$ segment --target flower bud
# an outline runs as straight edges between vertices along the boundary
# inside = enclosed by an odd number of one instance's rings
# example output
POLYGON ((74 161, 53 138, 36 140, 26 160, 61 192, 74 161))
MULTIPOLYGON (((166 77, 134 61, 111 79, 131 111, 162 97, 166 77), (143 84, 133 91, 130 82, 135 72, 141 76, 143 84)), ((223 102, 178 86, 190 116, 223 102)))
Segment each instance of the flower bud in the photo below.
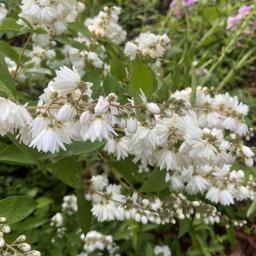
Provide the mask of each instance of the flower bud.
POLYGON ((2 232, 5 233, 10 233, 11 229, 10 226, 6 225, 3 225, 1 229, 2 232))
POLYGON ((109 109, 109 104, 108 100, 101 96, 100 96, 96 105, 94 109, 95 113, 98 114, 106 113, 109 109))
POLYGON ((242 145, 241 150, 245 156, 245 157, 250 158, 251 158, 255 155, 254 154, 252 151, 248 146, 242 145))
POLYGON ((90 120, 91 115, 89 111, 86 111, 82 113, 80 117, 80 124, 85 126, 88 125, 88 124, 90 120))
POLYGON ((130 133, 135 133, 137 130, 137 121, 135 117, 130 117, 129 119, 128 117, 127 124, 127 131, 130 133))
POLYGON ((3 248, 5 244, 5 241, 3 237, 1 237, 0 240, 0 248, 3 248))
POLYGON ((20 235, 16 240, 17 243, 21 243, 25 241, 26 240, 26 236, 24 235, 20 235))
POLYGON ((33 250, 34 251, 30 251, 28 255, 29 256, 41 256, 41 253, 39 251, 33 250))
POLYGON ((0 217, 0 223, 6 222, 7 219, 4 217, 0 217))
POLYGON ((147 109, 150 113, 155 114, 159 114, 160 112, 161 111, 159 106, 155 103, 147 103, 146 106, 147 109))
POLYGON ((253 167, 253 158, 245 158, 245 162, 246 166, 251 167, 253 167))
POLYGON ((22 243, 18 245, 18 247, 21 251, 26 252, 27 252, 31 250, 31 246, 27 243, 22 243))

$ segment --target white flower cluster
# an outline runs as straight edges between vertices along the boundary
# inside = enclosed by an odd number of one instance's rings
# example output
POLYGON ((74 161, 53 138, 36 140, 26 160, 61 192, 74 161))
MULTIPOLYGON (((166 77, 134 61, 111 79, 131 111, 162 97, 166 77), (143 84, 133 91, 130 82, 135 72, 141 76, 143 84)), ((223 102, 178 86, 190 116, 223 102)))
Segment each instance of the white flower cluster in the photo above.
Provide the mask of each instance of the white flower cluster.
MULTIPOLYGON (((126 158, 130 155, 134 155, 134 162, 140 163, 140 170, 147 170, 156 166, 167 173, 166 179, 174 190, 184 190, 190 194, 205 194, 206 198, 215 203, 226 205, 233 204, 235 200, 253 199, 255 195, 255 183, 250 176, 246 178, 242 170, 232 171, 231 167, 234 162, 243 160, 248 166, 252 166, 254 154, 252 150, 243 144, 240 136, 248 134, 248 128, 243 119, 248 115, 248 106, 238 101, 237 96, 233 97, 228 94, 217 94, 212 97, 208 89, 198 87, 193 105, 190 101, 192 92, 190 88, 182 91, 177 91, 171 95, 170 99, 162 104, 147 101, 145 95, 141 95, 141 104, 135 106, 132 98, 127 104, 121 105, 116 95, 111 93, 107 96, 101 96, 96 100, 92 98, 92 83, 82 81, 77 71, 63 66, 57 73, 56 78, 50 83, 41 96, 37 107, 33 107, 36 111, 37 116, 33 119, 24 106, 12 102, 0 97, 0 108, 3 114, 0 119, 1 127, 0 134, 4 135, 8 132, 20 131, 19 136, 24 143, 41 151, 55 153, 61 149, 65 150, 65 144, 70 144, 74 141, 106 141, 104 150, 110 154, 115 155, 118 160, 126 158), (142 118, 139 122, 136 118, 135 108, 139 111, 142 118), (233 132, 237 135, 237 139, 232 139, 233 132)), ((112 186, 114 191, 120 188, 112 186)))
POLYGON ((58 238, 62 238, 65 234, 67 229, 65 224, 66 216, 70 216, 77 212, 78 207, 77 206, 77 198, 74 194, 70 194, 63 197, 63 200, 61 208, 62 211, 61 212, 57 212, 51 219, 50 226, 54 227, 56 230, 56 237, 57 238, 52 238, 51 242, 53 243, 57 240, 55 239, 58 238))
POLYGON ((119 16, 121 12, 121 8, 114 6, 112 7, 104 7, 103 11, 100 11, 98 15, 92 18, 88 18, 85 20, 85 24, 92 33, 98 38, 102 38, 104 37, 108 39, 113 43, 116 44, 120 44, 125 41, 126 37, 126 33, 118 23, 119 16))
POLYGON ((65 45, 63 49, 63 52, 66 58, 65 61, 68 64, 72 64, 73 67, 77 70, 80 75, 84 75, 85 74, 85 70, 88 70, 88 68, 95 68, 103 71, 104 76, 105 75, 110 71, 110 67, 105 61, 106 56, 105 52, 105 48, 96 41, 93 41, 93 40, 86 37, 79 33, 78 36, 73 39, 86 47, 86 49, 81 49, 75 48, 69 45, 65 45), (96 53, 95 48, 99 49, 96 53))
POLYGON ((107 177, 100 175, 96 175, 91 178, 88 185, 88 192, 86 195, 86 199, 92 201, 92 213, 100 222, 105 221, 119 220, 119 221, 132 219, 143 224, 150 222, 158 224, 176 223, 176 219, 192 218, 194 215, 198 218, 202 218, 205 223, 210 223, 212 224, 220 221, 220 214, 215 207, 205 204, 200 201, 190 201, 182 194, 173 194, 165 202, 156 197, 148 198, 140 196, 137 192, 133 192, 130 197, 121 193, 121 185, 109 184, 107 177))
POLYGON ((126 43, 125 47, 124 52, 131 60, 134 60, 138 55, 140 56, 147 57, 153 59, 158 59, 162 58, 165 52, 169 49, 170 45, 170 40, 167 34, 159 35, 149 32, 145 32, 147 33, 141 33, 134 41, 130 41, 126 43))
POLYGON ((35 250, 31 250, 31 245, 25 242, 26 238, 26 236, 25 235, 21 235, 17 238, 16 238, 14 242, 10 243, 6 243, 4 236, 5 234, 9 234, 11 232, 11 228, 4 222, 6 222, 6 218, 4 217, 0 217, 0 255, 5 256, 14 256, 18 255, 23 256, 40 256, 41 254, 40 252, 35 250))
POLYGON ((0 3, 0 23, 5 19, 8 13, 8 11, 4 3, 0 3))
POLYGON ((79 256, 85 256, 94 255, 95 250, 96 251, 102 251, 107 250, 109 255, 117 256, 121 255, 118 253, 119 248, 117 246, 113 241, 113 239, 111 235, 107 235, 107 236, 99 232, 92 230, 85 235, 83 234, 81 235, 81 239, 83 242, 83 252, 80 253, 79 256))
POLYGON ((156 245, 154 248, 154 255, 157 256, 171 256, 172 254, 170 249, 169 246, 165 245, 156 245))
MULTIPOLYGON (((67 23, 75 21, 77 16, 78 16, 79 12, 83 11, 85 7, 84 4, 75 0, 60 0, 56 1, 46 0, 22 0, 20 8, 21 8, 21 12, 18 17, 25 19, 31 24, 40 28, 42 28, 48 32, 48 34, 56 34, 58 35, 63 33, 67 28, 67 23)), ((20 19, 20 23, 24 24, 24 20, 20 19)))

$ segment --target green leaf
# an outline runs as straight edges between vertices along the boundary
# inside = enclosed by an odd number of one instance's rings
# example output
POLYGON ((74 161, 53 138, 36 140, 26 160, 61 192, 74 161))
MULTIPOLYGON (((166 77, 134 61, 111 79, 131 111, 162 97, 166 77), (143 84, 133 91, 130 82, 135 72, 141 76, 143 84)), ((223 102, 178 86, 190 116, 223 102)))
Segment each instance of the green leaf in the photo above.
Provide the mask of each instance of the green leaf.
POLYGON ((147 97, 151 97, 154 89, 154 76, 152 71, 149 67, 149 66, 145 64, 142 60, 137 58, 136 60, 131 62, 131 69, 130 86, 131 92, 133 96, 137 102, 139 101, 139 97, 140 89, 142 90, 147 97))
POLYGON ((114 51, 109 50, 110 56, 110 62, 109 62, 111 69, 110 69, 112 74, 118 81, 122 81, 126 79, 126 73, 124 64, 117 56, 114 52, 114 51))
POLYGON ((14 144, 10 144, 12 145, 7 145, 4 149, 0 151, 0 162, 4 162, 5 163, 22 165, 27 164, 35 164, 35 163, 33 159, 28 152, 22 151, 14 144))
POLYGON ((8 68, 5 62, 4 57, 1 53, 0 56, 0 71, 1 69, 0 76, 0 91, 1 91, 6 94, 6 95, 10 97, 14 97, 17 93, 15 83, 8 70, 8 68))
POLYGON ((18 222, 24 219, 30 215, 35 209, 37 205, 35 201, 31 198, 26 196, 13 196, 0 200, 0 215, 7 218, 7 222, 10 224, 18 222))
POLYGON ((77 189, 77 201, 78 209, 77 213, 79 225, 85 235, 91 228, 92 215, 91 212, 91 202, 86 200, 84 196, 84 191, 83 189, 79 189, 78 191, 77 189))
POLYGON ((179 229, 178 238, 182 237, 185 234, 190 230, 191 224, 191 220, 189 219, 183 219, 185 220, 180 220, 179 223, 179 229))
POLYGON ((156 169, 151 172, 149 177, 144 183, 140 189, 140 192, 159 192, 167 188, 169 183, 165 182, 165 171, 161 171, 160 169, 156 169))
POLYGON ((68 26, 72 31, 79 32, 85 36, 85 37, 89 37, 89 38, 91 37, 91 33, 85 25, 81 22, 71 22, 73 23, 69 23, 68 26))
POLYGON ((49 171, 55 176, 67 185, 72 187, 75 188, 82 188, 81 176, 82 172, 82 167, 80 163, 78 162, 76 157, 68 157, 66 158, 58 161, 48 166, 49 171))
POLYGON ((256 201, 254 201, 250 206, 248 209, 246 214, 247 218, 248 218, 255 214, 256 212, 256 201))
POLYGON ((154 256, 155 255, 153 249, 152 244, 148 243, 147 242, 146 248, 145 255, 150 256, 154 256))
POLYGON ((15 19, 11 18, 7 18, 5 19, 4 19, 0 25, 0 31, 21 31, 22 26, 21 26, 18 24, 17 24, 15 19))
POLYGON ((113 167, 116 174, 118 177, 118 175, 125 179, 128 183, 132 184, 136 181, 134 175, 135 173, 138 169, 137 165, 134 164, 131 160, 127 159, 124 160, 111 162, 110 163, 112 167, 113 167))
POLYGON ((66 151, 62 150, 58 153, 54 154, 44 154, 46 155, 42 156, 42 159, 45 159, 57 157, 78 156, 86 154, 89 154, 103 147, 105 142, 104 141, 100 142, 101 141, 92 142, 94 143, 87 141, 89 142, 74 142, 71 144, 66 146, 66 151))
POLYGON ((0 52, 6 56, 13 60, 17 63, 18 63, 19 57, 18 53, 11 47, 11 45, 6 42, 2 41, 0 41, 0 52))

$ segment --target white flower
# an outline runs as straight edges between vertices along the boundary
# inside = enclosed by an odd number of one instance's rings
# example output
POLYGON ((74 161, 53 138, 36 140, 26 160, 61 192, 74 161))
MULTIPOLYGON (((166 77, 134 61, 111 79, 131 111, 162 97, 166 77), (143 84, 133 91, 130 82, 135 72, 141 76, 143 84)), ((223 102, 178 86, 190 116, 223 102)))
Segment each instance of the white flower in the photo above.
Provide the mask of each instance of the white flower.
POLYGON ((149 102, 151 103, 146 103, 146 106, 147 110, 153 114, 159 114, 161 110, 157 104, 155 103, 149 102))
POLYGON ((155 156, 157 163, 159 166, 161 170, 166 169, 167 171, 172 170, 173 170, 177 169, 178 165, 178 160, 176 155, 177 154, 172 151, 167 149, 163 149, 159 151, 158 151, 155 156))
POLYGON ((100 96, 96 105, 94 108, 94 112, 97 114, 101 114, 106 113, 109 109, 109 105, 110 107, 109 101, 105 98, 101 96, 100 96))
POLYGON ((68 67, 64 66, 65 67, 61 67, 60 70, 56 71, 56 78, 48 84, 50 85, 48 86, 52 86, 52 88, 58 92, 60 96, 66 95, 74 90, 78 87, 81 80, 80 76, 77 71, 73 68, 73 70, 69 69, 68 67))
POLYGON ((90 123, 88 126, 82 126, 81 131, 81 135, 84 141, 89 140, 91 140, 93 143, 95 140, 99 140, 102 141, 103 139, 107 139, 106 140, 110 138, 112 134, 117 135, 116 133, 105 117, 102 117, 98 116, 100 117, 95 117, 90 123))
POLYGON ((137 121, 135 117, 129 117, 127 120, 127 131, 130 133, 135 133, 137 131, 137 127, 138 127, 137 121))
POLYGON ((84 111, 81 115, 79 120, 81 125, 86 126, 88 125, 91 117, 91 115, 89 111, 84 111))
POLYGON ((61 121, 68 121, 74 117, 75 113, 75 108, 70 104, 66 104, 62 106, 59 110, 57 114, 57 119, 61 121))
POLYGON ((119 140, 109 139, 108 139, 105 145, 104 150, 108 152, 108 154, 114 154, 116 157, 118 161, 122 159, 124 159, 128 156, 129 152, 129 142, 130 142, 128 138, 126 137, 124 137, 119 140))
POLYGON ((170 248, 166 245, 156 245, 154 248, 154 254, 157 256, 171 256, 172 254, 170 248))
POLYGON ((130 60, 134 60, 136 58, 137 50, 137 45, 135 43, 131 42, 127 42, 125 45, 125 47, 124 51, 125 55, 129 56, 130 60))
POLYGON ((96 175, 92 176, 91 181, 91 182, 93 186, 96 190, 101 190, 105 189, 108 185, 108 179, 105 177, 107 176, 99 175, 94 176, 96 175))
POLYGON ((51 219, 51 226, 60 227, 63 225, 63 217, 61 213, 56 213, 51 219))
POLYGON ((7 15, 8 11, 6 8, 4 3, 0 3, 0 23, 4 20, 7 15))
POLYGON ((29 146, 34 148, 36 147, 39 151, 55 153, 55 152, 59 152, 60 148, 61 148, 66 151, 64 144, 69 144, 71 143, 71 139, 64 133, 63 129, 59 128, 52 127, 48 127, 44 129, 32 140, 32 141, 29 146))
POLYGON ((241 146, 241 150, 246 158, 252 158, 254 155, 253 151, 247 146, 243 145, 241 146))

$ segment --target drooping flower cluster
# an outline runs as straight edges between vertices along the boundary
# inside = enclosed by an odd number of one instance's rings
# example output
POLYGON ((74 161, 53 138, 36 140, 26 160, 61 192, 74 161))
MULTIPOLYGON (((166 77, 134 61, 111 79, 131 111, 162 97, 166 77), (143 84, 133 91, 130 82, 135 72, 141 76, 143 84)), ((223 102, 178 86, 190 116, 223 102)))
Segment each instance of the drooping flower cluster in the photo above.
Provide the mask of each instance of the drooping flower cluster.
MULTIPOLYGON (((63 33, 67 28, 67 23, 75 21, 79 13, 85 9, 84 4, 75 0, 60 0, 56 1, 44 0, 36 1, 38 0, 22 0, 21 7, 21 12, 18 17, 25 19, 31 24, 39 28, 46 30, 47 34, 56 34, 58 35, 63 33)), ((48 35, 42 34, 43 37, 47 37, 48 35)), ((21 18, 20 23, 24 24, 21 18)))
POLYGON ((92 18, 88 18, 85 20, 85 24, 92 33, 98 38, 105 38, 109 39, 112 43, 116 44, 120 44, 125 41, 126 37, 126 33, 118 23, 119 16, 121 11, 121 8, 114 6, 112 7, 104 7, 103 11, 100 11, 98 15, 92 18))
POLYGON ((94 68, 100 70, 102 70, 104 75, 105 75, 109 72, 110 68, 110 66, 106 63, 105 62, 106 56, 105 52, 105 48, 96 41, 88 38, 79 33, 77 37, 73 39, 82 45, 86 49, 81 49, 75 48, 69 45, 65 45, 64 49, 63 47, 63 52, 66 58, 65 61, 67 64, 71 64, 78 71, 80 75, 84 75, 86 70, 90 68, 94 68))
MULTIPOLYGON (((255 184, 251 177, 245 177, 243 170, 233 171, 231 167, 235 160, 244 161, 246 165, 252 166, 254 154, 252 150, 241 142, 240 136, 248 135, 248 128, 244 121, 248 111, 248 106, 238 101, 237 97, 230 96, 228 93, 211 96, 209 89, 197 87, 194 104, 190 101, 192 92, 190 88, 171 94, 169 100, 162 104, 147 101, 145 94, 141 94, 141 104, 135 106, 131 98, 127 104, 120 104, 116 95, 112 93, 106 96, 101 96, 97 99, 92 99, 92 84, 88 82, 83 82, 76 70, 63 67, 58 71, 55 79, 51 81, 41 96, 37 107, 33 107, 36 111, 37 116, 33 119, 25 107, 2 98, 0 108, 7 115, 2 115, 2 135, 19 130, 20 140, 31 147, 37 148, 39 151, 56 153, 61 149, 65 150, 65 144, 70 144, 74 141, 106 141, 104 149, 107 153, 115 155, 118 160, 126 158, 130 155, 134 156, 134 162, 139 163, 141 171, 146 171, 155 166, 166 172, 166 180, 170 182, 170 188, 174 190, 184 190, 190 194, 204 194, 208 200, 225 205, 233 204, 235 200, 253 199, 255 195, 255 184), (140 122, 135 118, 139 110, 141 118, 140 122), (234 132, 238 138, 232 140, 234 132)), ((120 187, 112 186, 113 190, 118 192, 120 187)))
POLYGON ((252 11, 253 7, 249 5, 245 5, 241 7, 240 7, 238 11, 237 15, 229 17, 227 21, 227 29, 232 29, 236 27, 239 22, 243 19, 252 11))
POLYGON ((93 230, 93 231, 88 232, 85 236, 84 234, 81 235, 81 239, 83 243, 83 252, 80 253, 79 256, 85 256, 94 255, 95 250, 96 251, 102 251, 107 250, 109 256, 110 255, 117 256, 121 255, 118 252, 119 248, 117 246, 113 241, 113 239, 111 235, 107 235, 107 236, 99 232, 93 230))
POLYGON ((70 194, 63 197, 62 207, 61 208, 61 212, 57 212, 51 219, 50 226, 56 229, 56 236, 52 238, 51 242, 53 243, 57 240, 55 239, 62 239, 65 234, 67 230, 67 228, 65 224, 66 218, 69 217, 77 212, 77 198, 74 194, 70 194))
POLYGON ((171 256, 172 254, 170 249, 169 246, 165 245, 156 245, 154 248, 154 253, 156 256, 160 255, 165 256, 171 256))
POLYGON ((35 250, 31 250, 31 245, 25 242, 26 241, 26 237, 25 235, 21 235, 15 239, 16 240, 8 244, 5 240, 5 235, 10 233, 11 231, 11 227, 6 224, 6 220, 7 221, 5 217, 0 217, 0 255, 7 256, 17 256, 15 255, 24 256, 40 256, 41 254, 39 251, 35 250))
POLYGON ((153 197, 149 198, 143 197, 136 192, 134 192, 130 195, 124 195, 121 190, 122 188, 120 185, 110 184, 107 178, 101 175, 96 175, 91 178, 88 185, 88 192, 86 195, 86 199, 92 201, 93 206, 91 210, 93 214, 100 222, 105 221, 119 220, 119 221, 132 219, 143 224, 150 222, 158 224, 176 223, 176 219, 193 218, 192 216, 201 217, 205 223, 210 223, 212 224, 220 221, 220 214, 215 207, 206 204, 200 201, 190 201, 182 194, 173 194, 165 201, 160 200, 158 197, 153 197))
POLYGON ((132 60, 134 60, 138 55, 140 56, 149 58, 154 59, 160 59, 169 48, 170 46, 170 40, 166 34, 160 35, 158 35, 148 32, 144 33, 141 33, 134 41, 128 42, 127 42, 125 46, 124 53, 132 60))

